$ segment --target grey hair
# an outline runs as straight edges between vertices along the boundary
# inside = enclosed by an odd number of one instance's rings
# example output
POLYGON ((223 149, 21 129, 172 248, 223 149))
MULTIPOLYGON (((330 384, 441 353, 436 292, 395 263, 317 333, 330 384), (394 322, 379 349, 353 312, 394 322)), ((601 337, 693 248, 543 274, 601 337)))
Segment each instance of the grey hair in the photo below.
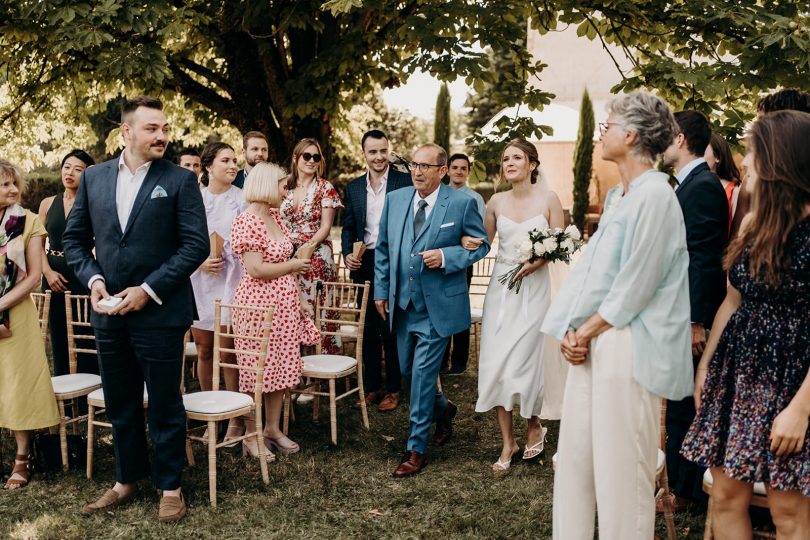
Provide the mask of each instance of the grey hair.
POLYGON ((618 116, 618 121, 626 132, 635 132, 637 136, 636 141, 630 152, 633 157, 651 165, 655 163, 661 153, 669 147, 680 130, 672 112, 665 101, 651 94, 644 92, 635 92, 612 99, 607 106, 607 110, 618 116))

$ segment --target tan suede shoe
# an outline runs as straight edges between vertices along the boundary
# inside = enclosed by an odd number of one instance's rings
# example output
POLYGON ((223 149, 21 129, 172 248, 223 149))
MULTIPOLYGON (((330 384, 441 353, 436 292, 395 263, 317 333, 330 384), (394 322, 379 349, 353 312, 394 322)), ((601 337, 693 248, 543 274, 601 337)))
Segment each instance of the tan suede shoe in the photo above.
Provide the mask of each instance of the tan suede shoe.
POLYGON ((104 493, 104 495, 94 502, 86 504, 80 512, 85 515, 90 515, 95 513, 112 509, 130 502, 138 495, 137 487, 127 495, 121 496, 115 491, 111 489, 104 493))
POLYGON ((186 515, 186 507, 182 493, 178 496, 163 496, 160 501, 159 512, 159 521, 165 523, 178 521, 186 515))

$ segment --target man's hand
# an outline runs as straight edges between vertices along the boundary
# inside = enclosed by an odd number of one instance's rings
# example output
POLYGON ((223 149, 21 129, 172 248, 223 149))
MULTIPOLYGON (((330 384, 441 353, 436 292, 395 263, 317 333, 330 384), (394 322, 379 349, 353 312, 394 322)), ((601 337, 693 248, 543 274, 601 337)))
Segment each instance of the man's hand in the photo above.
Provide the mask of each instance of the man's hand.
POLYGON ((126 289, 113 296, 124 299, 118 306, 106 313, 110 315, 125 315, 128 313, 142 310, 146 305, 150 299, 146 291, 140 286, 134 286, 126 289))
POLYGON ((565 336, 561 343, 561 351, 566 360, 572 365, 578 365, 582 364, 587 360, 588 350, 587 344, 580 344, 577 340, 575 331, 569 331, 565 336))
POLYGON ((220 273, 224 267, 224 262, 222 258, 212 258, 208 257, 202 264, 199 268, 204 272, 211 274, 216 275, 220 273))
POLYGON ((419 253, 419 255, 423 257, 424 264, 430 269, 437 269, 441 267, 442 263, 442 253, 440 249, 433 249, 425 251, 419 253))
POLYGON ((91 285, 91 304, 94 311, 99 314, 108 315, 111 313, 99 307, 98 303, 100 300, 108 298, 110 296, 106 289, 106 285, 103 279, 96 279, 91 285))
POLYGON ((474 251, 478 249, 483 243, 484 239, 464 235, 461 239, 461 246, 470 251, 474 251))
POLYGON ((352 271, 358 271, 361 267, 361 261, 354 257, 353 253, 348 253, 344 258, 347 268, 352 271))
POLYGON ((695 358, 701 356, 705 348, 707 339, 706 331, 703 325, 699 323, 691 323, 692 347, 692 354, 695 358))
POLYGON ((387 320, 387 316, 389 312, 389 304, 387 300, 375 300, 374 302, 378 313, 383 320, 387 320))

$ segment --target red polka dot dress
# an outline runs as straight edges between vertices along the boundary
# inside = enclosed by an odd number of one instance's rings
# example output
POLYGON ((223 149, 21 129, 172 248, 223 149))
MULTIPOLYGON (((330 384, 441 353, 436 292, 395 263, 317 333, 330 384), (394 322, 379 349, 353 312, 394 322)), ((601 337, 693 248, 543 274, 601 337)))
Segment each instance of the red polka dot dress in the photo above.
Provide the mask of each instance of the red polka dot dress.
MULTIPOLYGON (((263 392, 267 393, 294 387, 300 382, 302 367, 300 344, 312 345, 320 338, 319 333, 310 319, 300 313, 300 295, 294 275, 287 274, 271 280, 253 278, 245 271, 234 294, 234 304, 261 307, 274 306, 274 311, 263 380, 263 392)), ((234 220, 231 238, 234 254, 240 256, 246 252, 263 253, 263 261, 279 263, 289 260, 293 253, 293 244, 287 239, 281 242, 269 238, 264 220, 251 212, 244 212, 234 220)), ((234 327, 238 334, 257 336, 261 333, 262 316, 234 317, 234 327)), ((256 374, 240 369, 239 388, 241 392, 253 392, 255 388, 256 374)), ((255 341, 236 339, 236 349, 259 350, 259 344, 255 341)), ((239 365, 256 366, 257 357, 249 355, 238 355, 239 365)), ((271 209, 272 214, 281 230, 288 234, 286 227, 276 213, 271 209)))

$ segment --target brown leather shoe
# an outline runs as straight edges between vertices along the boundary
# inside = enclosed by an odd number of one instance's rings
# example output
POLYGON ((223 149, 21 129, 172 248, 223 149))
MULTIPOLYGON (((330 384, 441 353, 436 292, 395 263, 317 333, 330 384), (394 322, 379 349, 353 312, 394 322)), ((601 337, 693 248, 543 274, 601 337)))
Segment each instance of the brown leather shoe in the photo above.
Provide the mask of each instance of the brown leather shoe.
POLYGON ((397 478, 401 478, 416 475, 427 465, 427 461, 425 455, 414 451, 406 451, 400 464, 391 476, 397 478))
POLYGON ((395 409, 399 406, 400 400, 399 392, 386 394, 385 396, 378 406, 378 410, 385 412, 396 410, 395 409))
MULTIPOLYGON (((366 394, 365 398, 366 406, 369 407, 375 405, 379 403, 383 400, 385 396, 384 392, 380 391, 373 391, 366 394)), ((360 408, 360 403, 358 400, 353 406, 353 408, 358 409, 360 408)))
POLYGON ((138 494, 137 488, 134 488, 128 495, 122 496, 112 489, 110 489, 100 498, 94 502, 84 505, 81 510, 81 514, 88 515, 103 511, 106 511, 125 504, 133 500, 138 494))
POLYGON ((433 439, 434 444, 441 446, 445 444, 452 436, 453 432, 453 426, 452 422, 456 415, 458 410, 457 406, 452 402, 448 400, 447 405, 441 417, 436 422, 436 427, 433 439))
POLYGON ((159 508, 159 521, 165 523, 178 521, 186 515, 186 507, 183 496, 181 491, 180 496, 167 496, 165 495, 161 498, 159 508))

